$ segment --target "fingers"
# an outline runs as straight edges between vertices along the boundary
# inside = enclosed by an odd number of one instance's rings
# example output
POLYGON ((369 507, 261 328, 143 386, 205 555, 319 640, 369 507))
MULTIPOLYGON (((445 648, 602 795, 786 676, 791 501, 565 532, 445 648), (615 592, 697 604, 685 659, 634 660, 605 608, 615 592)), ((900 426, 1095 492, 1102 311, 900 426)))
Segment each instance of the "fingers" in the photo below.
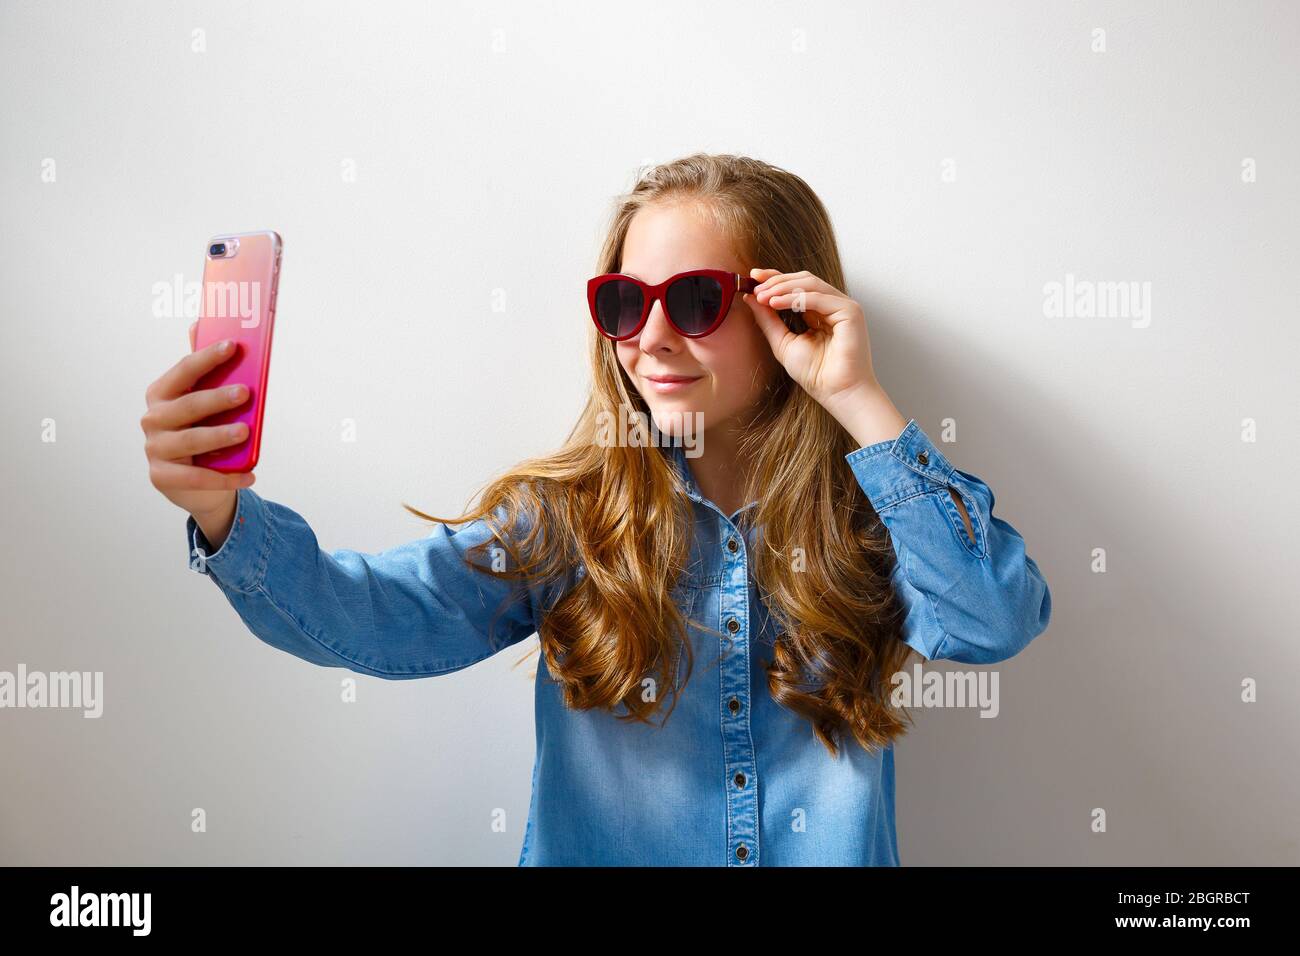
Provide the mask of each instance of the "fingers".
POLYGON ((801 289, 811 292, 816 291, 841 296, 845 294, 811 273, 804 271, 799 273, 789 274, 773 273, 754 290, 756 295, 763 292, 773 293, 801 289))
POLYGON ((161 490, 233 490, 250 486, 256 481, 253 473, 226 474, 210 469, 172 461, 152 460, 150 464, 150 478, 155 487, 161 490))
POLYGON ((224 425, 191 427, 178 430, 165 430, 152 433, 146 441, 146 454, 150 459, 176 460, 227 447, 243 441, 248 438, 248 426, 243 421, 224 425))
POLYGON ((195 321, 189 328, 188 332, 191 351, 195 351, 197 330, 197 321, 195 321))
POLYGON ((773 352, 779 359, 784 352, 786 339, 796 337, 777 313, 769 306, 757 300, 753 293, 746 293, 742 298, 750 307, 756 323, 768 342, 773 352))
POLYGON ((237 383, 218 388, 193 391, 169 400, 154 400, 140 420, 145 433, 183 429, 214 414, 235 408, 248 401, 249 393, 247 386, 237 383))
POLYGON ((235 355, 237 350, 233 341, 225 351, 221 347, 224 342, 218 341, 198 351, 193 351, 182 358, 170 369, 148 388, 146 395, 147 403, 170 400, 184 394, 205 374, 235 355))
POLYGON ((802 289, 792 289, 788 292, 773 294, 767 291, 755 293, 760 302, 764 302, 774 309, 789 309, 811 316, 815 319, 833 325, 855 316, 856 303, 847 297, 840 295, 802 289))

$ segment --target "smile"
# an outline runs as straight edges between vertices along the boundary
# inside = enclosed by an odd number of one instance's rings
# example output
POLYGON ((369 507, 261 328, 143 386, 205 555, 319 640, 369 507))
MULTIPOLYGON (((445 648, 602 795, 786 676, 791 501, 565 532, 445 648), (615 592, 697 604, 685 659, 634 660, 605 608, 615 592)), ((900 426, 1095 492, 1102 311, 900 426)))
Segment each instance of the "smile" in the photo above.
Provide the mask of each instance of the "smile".
POLYGON ((652 390, 661 394, 677 392, 687 388, 699 381, 701 377, 689 378, 673 377, 667 380, 657 380, 653 378, 644 379, 652 390))

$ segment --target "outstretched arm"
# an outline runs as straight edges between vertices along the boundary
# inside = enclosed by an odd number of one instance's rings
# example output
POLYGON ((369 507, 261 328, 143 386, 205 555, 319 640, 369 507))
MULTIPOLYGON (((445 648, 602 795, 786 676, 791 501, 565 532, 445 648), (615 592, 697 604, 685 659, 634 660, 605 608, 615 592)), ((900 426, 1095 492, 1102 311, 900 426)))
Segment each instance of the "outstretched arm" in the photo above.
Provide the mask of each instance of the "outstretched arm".
MULTIPOLYGON (((186 520, 191 569, 211 577, 252 633, 267 644, 308 661, 390 679, 406 679, 439 675, 462 669, 536 633, 536 608, 544 598, 541 588, 470 568, 462 558, 470 547, 493 537, 482 519, 452 529, 440 522, 429 535, 376 554, 321 548, 311 527, 299 513, 241 487, 232 523, 219 549, 213 549, 192 515, 186 520)), ((492 552, 478 563, 490 567, 492 552)))

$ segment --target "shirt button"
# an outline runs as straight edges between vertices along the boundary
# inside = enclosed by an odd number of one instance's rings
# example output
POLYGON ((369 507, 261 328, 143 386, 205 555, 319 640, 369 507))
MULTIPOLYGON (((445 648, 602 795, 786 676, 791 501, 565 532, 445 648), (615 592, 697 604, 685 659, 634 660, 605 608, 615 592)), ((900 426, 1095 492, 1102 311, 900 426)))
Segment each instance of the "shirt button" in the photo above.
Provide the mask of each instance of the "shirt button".
POLYGON ((929 457, 927 451, 920 451, 917 455, 917 460, 920 464, 925 465, 929 463, 929 457))
POLYGON ((733 697, 729 702, 729 708, 732 714, 738 714, 741 708, 741 704, 738 698, 733 697))
POLYGON ((744 789, 746 778, 743 772, 737 772, 733 779, 735 784, 738 789, 744 789))
POLYGON ((748 858, 749 852, 747 848, 743 843, 736 848, 735 854, 738 859, 742 861, 746 860, 748 858))
POLYGON ((738 543, 733 537, 728 540, 727 546, 728 550, 733 553, 737 552, 739 549, 738 543))
POLYGON ((736 619, 732 618, 727 621, 727 629, 734 634, 740 629, 740 625, 736 619))

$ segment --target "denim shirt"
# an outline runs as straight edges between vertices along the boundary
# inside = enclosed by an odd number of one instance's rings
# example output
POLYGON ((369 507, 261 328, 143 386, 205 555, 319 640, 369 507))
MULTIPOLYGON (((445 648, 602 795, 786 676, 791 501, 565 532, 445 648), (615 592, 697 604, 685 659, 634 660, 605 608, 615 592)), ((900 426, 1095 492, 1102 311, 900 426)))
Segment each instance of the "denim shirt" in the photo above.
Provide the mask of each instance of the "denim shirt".
MULTIPOLYGON (((769 695, 762 661, 772 656, 773 628, 749 569, 760 530, 735 523, 744 508, 729 516, 700 494, 681 447, 663 447, 689 488, 696 528, 688 572, 672 594, 687 617, 712 629, 689 626, 695 665, 668 721, 657 711, 654 726, 617 718, 627 710, 569 710, 539 654, 535 688, 536 757, 519 865, 900 865, 895 823, 893 745, 871 754, 846 734, 838 758, 831 758, 805 719, 777 705, 769 695)), ((253 635, 272 646, 312 663, 390 679, 431 677, 461 670, 533 635, 545 609, 586 570, 574 566, 564 580, 544 585, 494 577, 466 566, 461 557, 469 547, 492 537, 482 519, 451 528, 438 523, 429 535, 376 554, 322 549, 301 515, 246 488, 239 490, 233 528, 215 554, 191 515, 186 522, 192 569, 211 577, 253 635)), ((994 494, 980 478, 954 468, 913 419, 897 437, 857 449, 845 459, 887 529, 898 560, 893 580, 906 609, 903 639, 926 659, 989 665, 1014 656, 1049 625, 1050 591, 1017 530, 993 514, 994 494), (947 488, 957 491, 971 518, 973 543, 947 488)))

